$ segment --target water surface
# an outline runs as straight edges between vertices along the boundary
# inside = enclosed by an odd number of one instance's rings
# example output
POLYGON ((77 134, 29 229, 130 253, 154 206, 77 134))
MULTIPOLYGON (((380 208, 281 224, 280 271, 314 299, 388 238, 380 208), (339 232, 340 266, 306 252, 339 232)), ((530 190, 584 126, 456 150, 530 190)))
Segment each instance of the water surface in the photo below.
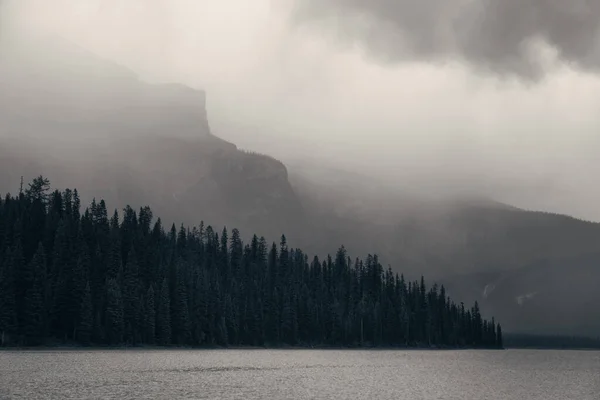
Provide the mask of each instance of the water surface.
POLYGON ((477 400, 600 400, 600 352, 586 351, 517 350, 497 351, 453 351, 277 350, 50 350, 46 351, 0 351, 0 399, 300 399, 431 400, 436 399, 477 400))

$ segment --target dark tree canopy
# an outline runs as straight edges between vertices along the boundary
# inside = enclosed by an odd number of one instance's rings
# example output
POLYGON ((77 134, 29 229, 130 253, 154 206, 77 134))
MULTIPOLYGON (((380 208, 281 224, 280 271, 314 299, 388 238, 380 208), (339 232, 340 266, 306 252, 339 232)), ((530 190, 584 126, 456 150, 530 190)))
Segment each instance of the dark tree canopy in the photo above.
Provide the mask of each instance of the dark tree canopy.
POLYGON ((443 286, 426 286, 424 278, 414 282, 383 268, 376 254, 352 261, 343 246, 333 257, 311 259, 299 249, 290 248, 285 236, 271 245, 255 235, 249 244, 244 244, 237 230, 218 232, 209 226, 171 228, 166 232, 159 218, 154 223, 152 211, 146 206, 137 212, 129 206, 109 218, 105 201, 95 201, 81 214, 77 191, 49 192, 49 181, 41 176, 33 180, 25 194, 0 198, 0 344, 5 345, 32 345, 66 343, 105 345, 139 345, 146 344, 190 346, 235 345, 264 346, 417 346, 502 348, 501 326, 493 320, 482 319, 477 302, 469 309, 451 302, 443 286))

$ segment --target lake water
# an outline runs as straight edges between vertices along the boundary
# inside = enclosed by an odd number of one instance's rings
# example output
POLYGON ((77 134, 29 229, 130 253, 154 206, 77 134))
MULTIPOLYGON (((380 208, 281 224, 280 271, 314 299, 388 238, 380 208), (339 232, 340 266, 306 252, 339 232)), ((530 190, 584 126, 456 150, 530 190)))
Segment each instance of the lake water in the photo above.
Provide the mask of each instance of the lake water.
POLYGON ((264 350, 114 350, 68 351, 0 351, 0 399, 254 399, 324 399, 407 400, 430 399, 483 400, 600 400, 600 352, 587 351, 532 351, 518 350, 496 351, 460 351, 264 350))

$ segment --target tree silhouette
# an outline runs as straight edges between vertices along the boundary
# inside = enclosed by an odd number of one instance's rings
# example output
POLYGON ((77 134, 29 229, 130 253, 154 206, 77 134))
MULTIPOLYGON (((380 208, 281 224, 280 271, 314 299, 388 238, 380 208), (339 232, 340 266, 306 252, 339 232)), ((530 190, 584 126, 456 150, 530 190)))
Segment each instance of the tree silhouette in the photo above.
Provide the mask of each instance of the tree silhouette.
POLYGON ((50 192, 48 179, 38 177, 17 197, 7 196, 0 200, 0 330, 2 345, 34 345, 57 342, 103 345, 138 345, 147 344, 191 346, 234 345, 267 346, 421 346, 502 348, 502 329, 496 321, 482 318, 478 303, 467 309, 447 298, 445 287, 427 286, 424 277, 412 282, 382 266, 376 254, 352 262, 343 246, 336 251, 335 257, 309 258, 302 250, 290 247, 285 236, 270 246, 264 238, 254 235, 249 244, 244 244, 239 231, 223 229, 220 235, 210 226, 171 228, 166 232, 159 218, 154 223, 151 208, 143 207, 137 212, 129 206, 109 220, 106 203, 94 200, 81 214, 78 192, 69 190, 50 192))

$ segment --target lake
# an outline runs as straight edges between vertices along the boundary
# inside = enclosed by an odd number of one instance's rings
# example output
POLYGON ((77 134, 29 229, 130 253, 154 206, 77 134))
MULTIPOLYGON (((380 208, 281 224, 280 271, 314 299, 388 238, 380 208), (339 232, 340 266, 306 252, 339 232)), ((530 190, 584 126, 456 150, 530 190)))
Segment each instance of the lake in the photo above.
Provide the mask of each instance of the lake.
POLYGON ((489 400, 600 400, 600 352, 588 351, 517 350, 495 351, 462 350, 458 351, 314 350, 40 350, 36 351, 0 351, 0 399, 270 399, 320 399, 411 400, 424 399, 489 400))

